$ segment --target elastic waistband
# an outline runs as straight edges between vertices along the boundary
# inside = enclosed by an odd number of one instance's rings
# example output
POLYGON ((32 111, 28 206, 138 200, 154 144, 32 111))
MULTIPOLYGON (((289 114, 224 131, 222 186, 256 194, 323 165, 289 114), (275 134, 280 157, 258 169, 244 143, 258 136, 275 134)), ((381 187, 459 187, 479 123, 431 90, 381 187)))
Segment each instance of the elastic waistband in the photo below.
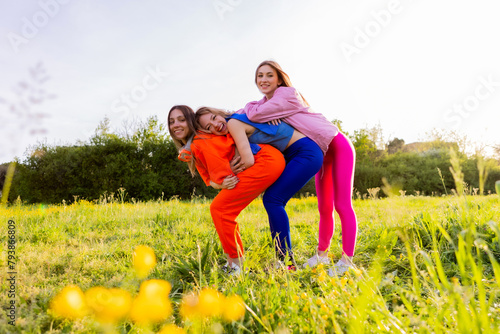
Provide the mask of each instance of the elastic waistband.
POLYGON ((302 149, 306 146, 311 146, 311 145, 315 146, 319 149, 321 150, 321 149, 318 144, 316 144, 313 140, 308 137, 303 137, 295 142, 286 149, 285 150, 283 153, 286 153, 294 151, 298 149, 302 149))

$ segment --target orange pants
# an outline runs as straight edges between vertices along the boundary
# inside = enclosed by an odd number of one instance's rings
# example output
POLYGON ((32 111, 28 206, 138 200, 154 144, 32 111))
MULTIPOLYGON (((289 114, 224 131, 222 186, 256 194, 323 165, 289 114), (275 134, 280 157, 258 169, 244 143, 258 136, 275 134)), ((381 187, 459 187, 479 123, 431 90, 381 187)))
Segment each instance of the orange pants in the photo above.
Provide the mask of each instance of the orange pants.
POLYGON ((237 175, 239 181, 234 189, 225 189, 221 190, 211 203, 210 209, 213 221, 223 248, 224 252, 232 258, 241 257, 244 253, 238 225, 235 220, 241 211, 250 204, 253 200, 273 183, 281 174, 285 166, 285 161, 281 152, 271 146, 264 144, 260 144, 262 149, 255 155, 255 165, 237 175))

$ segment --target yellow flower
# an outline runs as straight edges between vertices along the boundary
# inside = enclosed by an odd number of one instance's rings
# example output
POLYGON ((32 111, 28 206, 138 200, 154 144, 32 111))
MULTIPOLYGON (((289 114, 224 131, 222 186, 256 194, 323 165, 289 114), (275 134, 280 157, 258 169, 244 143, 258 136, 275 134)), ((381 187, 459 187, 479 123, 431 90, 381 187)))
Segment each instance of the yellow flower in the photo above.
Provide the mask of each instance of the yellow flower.
POLYGON ((340 281, 342 286, 345 286, 346 282, 347 282, 347 278, 343 277, 342 277, 340 281))
POLYGON ((297 295, 294 295, 293 297, 294 301, 297 301, 301 298, 297 295))
POLYGON ((362 272, 361 270, 356 268, 357 269, 351 269, 353 270, 355 275, 358 277, 362 276, 362 272))
POLYGON ((93 287, 86 291, 85 294, 86 302, 98 321, 102 323, 115 323, 122 319, 129 313, 132 303, 132 299, 130 295, 127 291, 117 288, 108 289, 103 287, 93 287))
POLYGON ((84 317, 88 312, 88 308, 85 301, 85 297, 83 292, 78 286, 74 285, 68 285, 61 290, 52 300, 50 304, 50 308, 54 315, 60 317, 71 319, 75 319, 84 317))
POLYGON ((301 296, 303 299, 307 298, 307 293, 303 292, 301 295, 301 296))
POLYGON ((159 322, 164 320, 170 316, 172 312, 172 307, 169 300, 165 298, 150 299, 142 295, 138 295, 133 301, 132 306, 130 313, 130 317, 135 323, 144 324, 155 322, 159 322))
POLYGON ((158 334, 183 334, 185 333, 184 329, 177 326, 173 324, 168 324, 162 328, 158 334))
POLYGON ((213 316, 217 316, 221 315, 223 310, 224 296, 217 291, 213 289, 209 288, 204 288, 200 293, 198 299, 200 313, 204 316, 208 317, 213 316))
POLYGON ((130 318, 136 323, 143 324, 162 321, 169 317, 172 313, 172 307, 167 295, 170 291, 171 286, 168 282, 161 280, 150 280, 142 283, 139 290, 139 293, 132 303, 132 307, 130 313, 130 318))
POLYGON ((192 319, 200 315, 199 309, 198 306, 198 296, 192 292, 183 297, 181 302, 180 309, 180 315, 185 319, 192 319))
POLYGON ((224 305, 223 314, 224 319, 228 321, 235 321, 240 319, 244 317, 246 310, 245 304, 242 298, 238 295, 233 295, 226 298, 224 305))
POLYGON ((150 271, 154 268, 157 262, 156 257, 154 251, 150 247, 141 245, 135 248, 133 255, 133 265, 137 275, 140 278, 144 278, 149 275, 150 271))
POLYGON ((143 282, 140 287, 139 293, 144 295, 150 298, 154 298, 161 297, 168 298, 169 294, 171 290, 171 285, 168 281, 157 279, 152 279, 143 282))

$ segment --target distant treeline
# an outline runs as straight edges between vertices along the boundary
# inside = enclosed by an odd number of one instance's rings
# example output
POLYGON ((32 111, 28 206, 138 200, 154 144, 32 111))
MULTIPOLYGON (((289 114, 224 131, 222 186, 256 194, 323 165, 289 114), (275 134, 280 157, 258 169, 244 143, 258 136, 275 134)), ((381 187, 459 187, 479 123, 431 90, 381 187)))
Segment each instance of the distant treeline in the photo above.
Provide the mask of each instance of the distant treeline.
MULTIPOLYGON (((107 201, 111 198, 124 201, 167 199, 175 196, 184 199, 196 196, 214 197, 218 192, 210 187, 206 187, 199 176, 192 177, 185 163, 177 161, 177 150, 167 134, 166 126, 158 121, 156 117, 151 117, 147 122, 136 125, 133 130, 112 133, 107 119, 101 122, 94 135, 88 142, 81 142, 73 146, 60 146, 38 145, 24 161, 18 163, 9 196, 11 202, 19 197, 26 203, 52 203, 71 202, 78 198, 88 200, 107 201)), ((430 142, 405 145, 403 140, 396 138, 380 148, 380 128, 358 130, 348 135, 355 147, 357 155, 353 197, 366 197, 370 194, 384 196, 382 189, 396 194, 417 195, 432 195, 451 194, 455 184, 450 169, 450 148, 457 152, 467 191, 474 194, 479 191, 479 170, 488 172, 483 193, 494 192, 494 182, 500 179, 499 160, 485 159, 478 155, 468 156, 461 152, 457 144, 437 138, 430 142)), ((314 178, 295 196, 307 196, 315 193, 314 178)), ((0 190, 3 182, 2 174, 7 165, 0 167, 0 190)), ((341 122, 334 121, 341 129, 341 122)))

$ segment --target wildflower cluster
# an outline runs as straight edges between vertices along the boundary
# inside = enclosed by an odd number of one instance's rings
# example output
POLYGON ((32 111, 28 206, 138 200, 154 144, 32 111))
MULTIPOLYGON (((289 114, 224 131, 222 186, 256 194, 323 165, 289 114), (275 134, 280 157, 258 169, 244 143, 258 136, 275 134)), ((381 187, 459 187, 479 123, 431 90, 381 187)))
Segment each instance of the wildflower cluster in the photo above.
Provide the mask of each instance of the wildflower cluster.
POLYGON ((183 297, 180 308, 180 314, 184 319, 193 320, 215 317, 214 318, 220 317, 229 322, 236 321, 244 317, 246 309, 243 299, 237 295, 233 295, 226 297, 215 290, 211 288, 203 288, 198 295, 192 292, 183 297))
MULTIPOLYGON (((69 285, 63 288, 52 300, 50 304, 50 312, 56 317, 71 320, 76 320, 89 316, 93 317, 105 332, 113 333, 112 327, 122 321, 128 320, 140 327, 148 328, 152 325, 167 321, 174 311, 169 296, 172 286, 168 281, 157 279, 151 279, 142 282, 136 296, 121 288, 108 288, 100 286, 92 287, 84 292, 77 285, 69 285)), ((236 321, 244 317, 246 309, 245 303, 240 296, 234 295, 226 297, 214 289, 204 288, 197 294, 191 292, 183 297, 180 307, 180 315, 187 321, 196 321, 209 318, 221 318, 228 322, 236 321)), ((133 266, 137 277, 141 279, 146 278, 157 263, 154 251, 149 246, 139 246, 134 249, 133 258, 133 266)), ((172 324, 166 324, 159 333, 185 333, 184 329, 172 324)))
MULTIPOLYGON (((159 323, 164 321, 172 315, 172 307, 169 297, 171 286, 169 282, 157 279, 143 281, 137 295, 133 298, 131 293, 121 288, 108 288, 100 286, 92 287, 84 292, 77 285, 69 285, 62 289, 52 300, 50 304, 50 311, 56 317, 74 320, 90 315, 101 325, 103 329, 107 329, 123 320, 128 319, 140 326, 148 326, 154 323, 159 323)), ((145 278, 156 265, 156 257, 153 250, 146 246, 138 246, 133 252, 133 265, 138 278, 145 278)), ((169 323, 160 333, 184 333, 183 329, 169 323)))

